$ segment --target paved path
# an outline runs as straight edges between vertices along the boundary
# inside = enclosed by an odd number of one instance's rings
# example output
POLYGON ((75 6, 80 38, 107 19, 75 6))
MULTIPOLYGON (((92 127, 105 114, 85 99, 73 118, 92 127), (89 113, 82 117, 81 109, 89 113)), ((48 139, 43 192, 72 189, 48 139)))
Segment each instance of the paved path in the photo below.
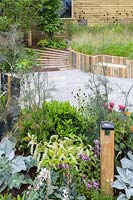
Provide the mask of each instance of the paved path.
MULTIPOLYGON (((87 86, 91 77, 92 76, 88 73, 84 72, 77 69, 71 69, 73 70, 57 71, 52 71, 47 73, 49 86, 54 89, 52 90, 54 91, 50 91, 51 96, 53 96, 49 99, 55 99, 61 101, 70 101, 71 104, 75 106, 77 105, 77 100, 75 100, 74 95, 79 91, 77 90, 81 89, 89 96, 93 95, 92 94, 89 86, 87 86)), ((109 100, 114 102, 116 105, 125 103, 125 95, 121 93, 123 92, 127 93, 131 87, 133 83, 133 79, 127 79, 119 78, 107 77, 108 82, 108 86, 112 88, 113 90, 109 95, 109 100)), ((133 88, 132 88, 129 95, 128 99, 128 103, 131 104, 129 109, 133 111, 133 101, 133 88)), ((45 72, 44 74, 42 71, 40 78, 42 80, 44 77, 45 72)), ((45 81, 42 81, 41 86, 42 86, 45 81)), ((34 87, 32 84, 32 88, 34 87)))
MULTIPOLYGON (((48 78, 49 82, 53 81, 57 90, 57 91, 52 92, 53 99, 58 99, 56 100, 64 101, 68 100, 73 105, 77 105, 77 101, 74 98, 74 94, 76 94, 77 93, 79 89, 81 89, 89 96, 93 95, 89 88, 89 80, 92 80, 92 75, 88 73, 75 69, 71 70, 63 71, 53 72, 48 72, 48 78), (72 93, 73 91, 73 95, 72 93)), ((112 88, 112 91, 109 92, 109 100, 115 102, 116 105, 125 103, 125 96, 123 93, 123 92, 127 94, 127 93, 132 86, 133 84, 133 79, 128 79, 111 77, 107 77, 108 82, 107 85, 112 88)), ((128 104, 133 105, 133 88, 132 88, 128 97, 128 104)), ((95 76, 95 80, 97 79, 95 76)))

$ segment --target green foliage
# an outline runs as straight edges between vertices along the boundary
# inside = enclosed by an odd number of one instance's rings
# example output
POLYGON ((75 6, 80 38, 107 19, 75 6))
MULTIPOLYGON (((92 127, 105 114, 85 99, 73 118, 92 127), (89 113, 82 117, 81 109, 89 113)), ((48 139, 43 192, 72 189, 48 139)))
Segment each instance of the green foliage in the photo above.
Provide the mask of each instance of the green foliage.
POLYGON ((28 133, 29 133, 36 136, 39 143, 42 140, 49 140, 50 136, 57 134, 61 137, 68 137, 74 134, 83 138, 84 142, 89 143, 87 142, 91 140, 89 133, 96 127, 93 127, 93 126, 95 122, 95 118, 88 118, 78 111, 75 107, 71 106, 69 102, 64 102, 53 101, 49 102, 44 102, 40 108, 38 108, 35 106, 30 109, 26 109, 22 110, 22 113, 20 117, 20 127, 19 134, 21 142, 25 140, 25 136, 26 138, 28 133))
MULTIPOLYGON (((43 177, 47 178, 48 183, 52 181, 48 181, 48 177, 50 177, 50 171, 53 170, 58 172, 60 181, 58 183, 61 188, 64 181, 64 177, 66 179, 66 183, 68 188, 70 189, 72 196, 77 197, 73 199, 80 199, 81 195, 88 197, 90 196, 90 192, 93 187, 97 190, 99 187, 99 185, 97 181, 99 181, 99 158, 94 156, 96 154, 95 153, 91 145, 85 146, 82 141, 79 137, 74 136, 71 138, 65 137, 62 139, 58 139, 60 138, 56 135, 55 135, 51 137, 49 142, 44 141, 44 142, 37 143, 37 141, 35 137, 31 136, 31 142, 29 143, 31 146, 31 154, 32 152, 34 157, 37 161, 38 165, 38 170, 43 169, 45 168, 45 172, 47 172, 47 177, 46 175, 43 177), (88 188, 88 183, 90 184, 91 182, 91 188, 88 188)), ((54 179, 56 178, 52 176, 50 180, 54 179)), ((87 199, 85 198, 81 197, 84 199, 87 199)))
POLYGON ((13 198, 11 195, 12 194, 6 194, 4 195, 0 195, 0 200, 27 200, 25 198, 25 194, 21 196, 20 195, 16 195, 18 196, 13 198))
POLYGON ((118 170, 119 175, 116 176, 117 180, 114 180, 116 181, 112 183, 112 187, 117 188, 117 189, 122 191, 123 189, 125 192, 125 194, 121 193, 119 195, 117 199, 119 200, 126 199, 124 200, 128 199, 132 199, 133 195, 133 155, 131 151, 127 153, 129 154, 128 155, 129 159, 125 157, 122 159, 121 160, 122 169, 121 167, 117 167, 117 172, 118 170))
POLYGON ((0 9, 1 7, 0 13, 3 24, 2 22, 3 25, 5 21, 5 25, 2 27, 2 31, 6 30, 7 31, 10 26, 14 24, 22 30, 27 30, 29 29, 31 24, 32 24, 38 20, 38 12, 42 9, 43 1, 37 0, 36 1, 32 0, 27 0, 23 1, 19 0, 16 1, 12 0, 5 0, 0 2, 0 9), (9 26, 6 26, 6 22, 7 24, 9 26))
POLYGON ((132 123, 133 120, 131 115, 126 115, 126 112, 121 112, 113 111, 109 116, 109 120, 110 120, 114 123, 115 129, 115 151, 117 160, 120 160, 123 156, 127 154, 127 153, 131 148, 133 145, 133 138, 132 134, 130 130, 130 125, 131 127, 132 123))
MULTIPOLYGON (((128 57, 130 54, 130 52, 133 52, 133 41, 127 41, 126 43, 120 42, 122 43, 113 43, 113 42, 110 44, 109 44, 98 50, 100 54, 104 54, 111 55, 119 56, 128 57)), ((131 56, 130 57, 131 59, 131 56)))
POLYGON ((25 175, 20 172, 22 171, 26 171, 30 169, 31 167, 35 166, 35 162, 31 156, 24 157, 19 155, 17 156, 15 156, 15 149, 16 141, 14 138, 10 137, 4 137, 1 142, 0 145, 0 192, 1 192, 8 188, 8 190, 11 189, 15 188, 20 189, 21 185, 24 184, 32 183, 30 179, 25 175))
POLYGON ((40 46, 44 48, 45 47, 57 49, 66 49, 67 47, 67 42, 64 40, 58 39, 52 38, 54 39, 42 39, 36 44, 39 46, 40 46))
MULTIPOLYGON (((57 169, 58 165, 61 164, 67 164, 71 166, 72 167, 76 166, 78 162, 78 154, 84 154, 90 157, 92 156, 93 152, 90 151, 92 150, 87 150, 84 146, 81 139, 75 136, 74 136, 70 139, 71 138, 64 137, 64 139, 63 140, 58 137, 57 135, 54 135, 50 137, 50 140, 51 141, 42 143, 42 142, 38 144, 36 141, 36 138, 32 139, 30 143, 28 144, 31 144, 31 152, 34 156, 35 158, 38 162, 39 167, 53 168, 57 169), (42 154, 42 158, 41 159, 40 154, 42 154), (35 149, 34 151, 32 150, 35 149), (56 151, 56 155, 55 153, 56 151), (40 157, 40 161, 39 159, 40 157)), ((91 149, 91 147, 88 147, 88 149, 91 149)))
POLYGON ((7 96, 6 92, 2 92, 4 93, 0 92, 0 113, 2 117, 3 117, 2 113, 6 114, 4 113, 5 111, 5 109, 7 101, 7 96))
POLYGON ((133 51, 133 46, 132 48, 133 41, 131 36, 133 31, 132 26, 132 24, 127 25, 121 24, 114 25, 110 24, 110 25, 99 26, 99 25, 88 27, 84 27, 76 25, 72 25, 71 27, 72 31, 71 29, 72 34, 74 34, 71 44, 72 49, 76 50, 76 51, 90 55, 101 54, 119 56, 128 57, 129 59, 133 59, 132 53, 133 51))
POLYGON ((91 200, 114 200, 114 198, 110 196, 106 195, 104 195, 99 191, 93 190, 91 194, 91 200))
POLYGON ((51 37, 52 37, 55 32, 62 32, 63 30, 63 22, 61 18, 60 17, 60 12, 62 4, 62 1, 60 0, 45 0, 43 6, 42 11, 38 14, 40 14, 40 27, 42 31, 48 33, 48 36, 51 37))
POLYGON ((29 69, 33 66, 33 63, 35 63, 35 58, 36 58, 34 50, 24 48, 23 44, 23 40, 22 38, 23 36, 21 32, 14 27, 11 31, 1 33, 0 38, 1 41, 0 46, 0 59, 1 67, 0 71, 5 72, 16 72, 29 69))
MULTIPOLYGON (((121 158, 126 155, 133 145, 133 136, 129 126, 131 126, 133 122, 133 118, 131 113, 128 114, 126 106, 126 99, 125 101, 125 105, 121 105, 124 109, 121 110, 120 107, 113 102, 109 102, 109 100, 108 96, 111 90, 111 89, 108 85, 108 81, 106 76, 101 77, 92 75, 90 79, 88 87, 91 88, 91 98, 86 99, 86 103, 84 106, 84 111, 88 117, 89 118, 95 118, 95 122, 94 126, 98 133, 100 130, 101 121, 109 121, 113 123, 114 124, 115 138, 115 161, 118 166, 119 163, 121 158)), ((92 134, 95 132, 93 129, 92 134)))
POLYGON ((0 31, 6 31, 10 29, 11 27, 11 19, 6 17, 7 16, 2 16, 4 17, 0 16, 0 31))

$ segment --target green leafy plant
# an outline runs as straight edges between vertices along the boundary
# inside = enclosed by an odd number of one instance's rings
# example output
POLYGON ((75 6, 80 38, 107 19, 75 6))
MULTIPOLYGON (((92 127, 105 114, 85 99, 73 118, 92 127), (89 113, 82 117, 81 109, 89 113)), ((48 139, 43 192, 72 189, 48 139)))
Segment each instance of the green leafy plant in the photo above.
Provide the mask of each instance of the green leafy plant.
POLYGON ((62 1, 60 0, 51 1, 53 0, 48 0, 44 2, 42 10, 39 14, 40 16, 40 26, 42 31, 48 34, 49 38, 53 37, 53 34, 56 32, 62 32, 63 30, 63 22, 61 18, 60 17, 60 12, 62 5, 62 1))
POLYGON ((100 192, 102 191, 93 190, 91 193, 91 200, 114 200, 115 198, 108 195, 104 195, 100 192))
POLYGON ((66 49, 67 47, 67 42, 64 40, 54 38, 52 39, 42 39, 36 44, 39 46, 43 47, 44 48, 45 47, 57 49, 66 49))
POLYGON ((34 106, 31 108, 22 110, 22 113, 20 117, 19 127, 20 127, 19 131, 19 135, 21 142, 24 141, 27 143, 25 139, 27 139, 28 133, 29 133, 36 136, 37 137, 37 141, 40 142, 41 140, 45 140, 45 141, 49 140, 50 136, 57 134, 61 137, 65 137, 64 136, 68 137, 74 134, 81 137, 84 141, 87 144, 90 137, 89 135, 94 128, 95 118, 88 118, 77 110, 75 107, 71 106, 69 102, 64 102, 52 101, 50 102, 44 102, 41 107, 37 108, 39 107, 34 106))
POLYGON ((27 70, 31 68, 32 68, 35 63, 36 56, 34 50, 24 48, 23 43, 23 34, 15 27, 14 27, 8 32, 2 32, 0 36, 1 43, 0 44, 0 61, 1 67, 0 71, 3 72, 15 72, 17 73, 21 71, 27 70))
POLYGON ((132 199, 133 195, 133 155, 131 151, 129 151, 127 155, 128 155, 128 158, 124 157, 125 158, 121 159, 121 163, 122 169, 121 167, 117 167, 117 170, 119 175, 116 176, 117 180, 114 180, 116 181, 112 183, 112 187, 117 188, 119 190, 121 190, 125 192, 125 193, 120 192, 119 196, 118 196, 117 200, 121 200, 132 199))
POLYGON ((76 199, 80 199, 81 195, 88 197, 90 196, 90 193, 91 189, 99 189, 99 172, 98 168, 99 164, 99 160, 97 156, 99 153, 98 141, 94 141, 98 143, 97 144, 93 149, 90 145, 86 146, 85 146, 80 138, 76 136, 74 136, 71 138, 64 137, 64 139, 61 139, 56 135, 51 137, 49 142, 44 141, 44 142, 37 143, 36 137, 32 136, 31 137, 31 142, 29 143, 31 146, 31 152, 36 160, 37 160, 38 166, 38 171, 42 168, 47 168, 48 172, 52 170, 59 172, 60 178, 59 184, 60 188, 62 186, 61 184, 65 177, 66 181, 65 182, 68 189, 68 190, 72 191, 69 194, 75 197, 79 197, 80 198, 73 198, 76 199))
POLYGON ((8 188, 8 190, 11 189, 15 188, 20 189, 21 185, 24 184, 32 183, 31 179, 30 179, 25 175, 21 172, 24 171, 28 171, 31 167, 35 166, 35 160, 30 156, 25 157, 20 155, 16 156, 15 155, 15 149, 16 141, 14 138, 10 137, 4 137, 1 142, 0 145, 0 192, 1 192, 8 188))
POLYGON ((6 194, 4 195, 0 195, 0 200, 27 200, 25 198, 25 194, 21 196, 20 195, 16 195, 18 196, 13 198, 11 195, 12 194, 6 194))
POLYGON ((11 27, 11 22, 12 20, 11 19, 6 17, 7 16, 0 16, 0 31, 6 31, 10 29, 11 27))

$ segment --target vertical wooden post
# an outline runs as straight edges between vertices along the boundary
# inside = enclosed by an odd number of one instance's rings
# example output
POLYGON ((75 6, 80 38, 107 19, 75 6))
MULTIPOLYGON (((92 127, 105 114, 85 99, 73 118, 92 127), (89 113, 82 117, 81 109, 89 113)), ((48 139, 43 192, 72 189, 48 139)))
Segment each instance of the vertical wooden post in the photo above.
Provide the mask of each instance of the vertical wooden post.
POLYGON ((9 112, 10 108, 11 96, 11 79, 12 79, 11 75, 8 75, 8 79, 6 80, 8 80, 7 85, 7 109, 9 112))
POLYGON ((32 46, 32 32, 33 31, 29 30, 28 35, 28 45, 29 47, 32 46))
POLYGON ((101 153, 100 157, 101 163, 100 169, 101 181, 101 189, 104 194, 113 196, 113 188, 111 186, 111 182, 113 182, 114 178, 114 130, 107 130, 110 131, 110 135, 106 135, 106 130, 102 130, 102 128, 100 132, 101 148, 101 153))

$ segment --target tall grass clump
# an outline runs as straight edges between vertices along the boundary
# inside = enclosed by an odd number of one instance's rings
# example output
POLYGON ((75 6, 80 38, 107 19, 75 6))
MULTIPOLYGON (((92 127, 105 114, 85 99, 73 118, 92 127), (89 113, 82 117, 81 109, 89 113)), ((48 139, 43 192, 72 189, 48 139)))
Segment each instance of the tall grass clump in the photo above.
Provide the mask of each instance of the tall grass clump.
POLYGON ((117 25, 112 25, 96 26, 92 27, 84 28, 84 30, 79 27, 79 32, 77 24, 76 31, 73 35, 71 44, 71 48, 79 52, 90 55, 103 54, 128 57, 131 59, 133 58, 133 39, 132 35, 133 31, 133 25, 131 24, 127 26, 123 24, 119 24, 117 25))

